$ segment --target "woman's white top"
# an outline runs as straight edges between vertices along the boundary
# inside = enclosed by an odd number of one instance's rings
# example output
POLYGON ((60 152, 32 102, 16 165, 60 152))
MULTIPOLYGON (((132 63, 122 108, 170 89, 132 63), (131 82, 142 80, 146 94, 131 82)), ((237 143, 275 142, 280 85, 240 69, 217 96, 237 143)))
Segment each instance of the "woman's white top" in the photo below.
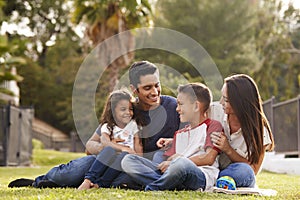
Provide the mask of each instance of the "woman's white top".
MULTIPOLYGON (((230 129, 227 116, 225 113, 224 118, 222 123, 224 130, 224 132, 232 148, 241 156, 247 159, 248 159, 247 146, 243 136, 241 128, 236 132, 231 134, 230 133, 230 129)), ((221 170, 227 167, 231 162, 231 161, 225 153, 221 153, 219 157, 219 165, 221 170)), ((272 143, 269 135, 269 133, 266 127, 264 127, 264 146, 272 143)))

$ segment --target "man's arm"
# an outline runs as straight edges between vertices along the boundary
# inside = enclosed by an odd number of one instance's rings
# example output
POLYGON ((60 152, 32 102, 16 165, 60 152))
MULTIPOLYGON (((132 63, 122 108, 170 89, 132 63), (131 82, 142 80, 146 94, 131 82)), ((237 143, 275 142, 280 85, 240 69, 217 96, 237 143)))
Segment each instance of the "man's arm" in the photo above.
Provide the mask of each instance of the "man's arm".
POLYGON ((92 154, 96 155, 102 150, 104 146, 101 143, 101 139, 99 135, 95 132, 94 133, 87 142, 86 145, 86 152, 88 155, 92 154))

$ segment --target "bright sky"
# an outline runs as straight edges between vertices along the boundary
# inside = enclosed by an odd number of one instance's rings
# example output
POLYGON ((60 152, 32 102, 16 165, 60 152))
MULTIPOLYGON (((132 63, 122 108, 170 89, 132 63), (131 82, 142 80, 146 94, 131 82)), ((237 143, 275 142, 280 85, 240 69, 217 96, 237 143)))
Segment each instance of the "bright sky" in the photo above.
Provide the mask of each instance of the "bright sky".
POLYGON ((294 7, 300 9, 300 0, 281 0, 285 6, 288 6, 289 3, 292 3, 294 7))

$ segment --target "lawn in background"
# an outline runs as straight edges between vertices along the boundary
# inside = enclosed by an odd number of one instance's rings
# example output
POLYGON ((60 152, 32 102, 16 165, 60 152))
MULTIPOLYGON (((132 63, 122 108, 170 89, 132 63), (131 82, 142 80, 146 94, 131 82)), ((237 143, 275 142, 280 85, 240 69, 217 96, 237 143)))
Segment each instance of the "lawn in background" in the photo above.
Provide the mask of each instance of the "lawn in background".
POLYGON ((45 173, 54 166, 61 163, 67 163, 69 160, 83 156, 85 154, 61 152, 39 149, 34 149, 33 156, 33 167, 0 167, 0 195, 1 199, 9 200, 10 199, 50 199, 48 200, 56 199, 87 199, 91 200, 96 199, 118 199, 125 200, 123 199, 145 200, 156 199, 154 200, 163 199, 248 199, 276 199, 280 200, 284 199, 288 200, 293 199, 300 199, 300 176, 287 175, 283 174, 277 174, 264 171, 257 176, 257 183, 260 188, 265 188, 277 190, 278 192, 277 197, 263 197, 248 195, 231 195, 221 194, 203 193, 196 191, 175 191, 153 192, 148 192, 128 190, 118 189, 94 189, 86 191, 78 191, 74 188, 56 189, 39 189, 27 187, 25 188, 8 188, 7 186, 9 182, 17 178, 34 178, 37 176, 45 173))

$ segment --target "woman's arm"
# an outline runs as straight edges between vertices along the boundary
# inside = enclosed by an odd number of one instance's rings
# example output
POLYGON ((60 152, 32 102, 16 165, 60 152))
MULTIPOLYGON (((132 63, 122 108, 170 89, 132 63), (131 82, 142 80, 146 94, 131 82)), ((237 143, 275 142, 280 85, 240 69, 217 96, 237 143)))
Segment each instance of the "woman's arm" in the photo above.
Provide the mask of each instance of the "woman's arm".
POLYGON ((259 160, 257 164, 252 164, 250 165, 253 169, 256 176, 258 174, 261 168, 261 166, 263 162, 265 154, 266 149, 268 146, 269 145, 265 145, 264 148, 262 155, 261 154, 259 160))
POLYGON ((232 162, 244 162, 250 164, 247 159, 243 157, 234 150, 229 143, 227 139, 227 138, 223 132, 220 134, 211 134, 211 139, 214 145, 215 146, 225 153, 229 158, 232 162))

